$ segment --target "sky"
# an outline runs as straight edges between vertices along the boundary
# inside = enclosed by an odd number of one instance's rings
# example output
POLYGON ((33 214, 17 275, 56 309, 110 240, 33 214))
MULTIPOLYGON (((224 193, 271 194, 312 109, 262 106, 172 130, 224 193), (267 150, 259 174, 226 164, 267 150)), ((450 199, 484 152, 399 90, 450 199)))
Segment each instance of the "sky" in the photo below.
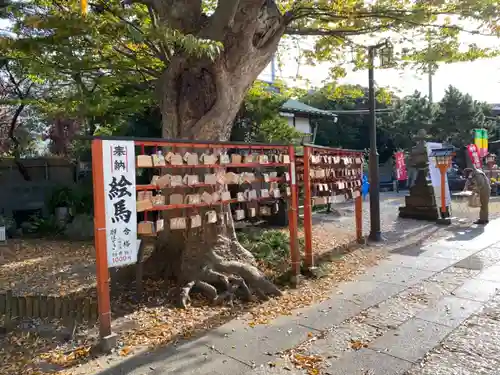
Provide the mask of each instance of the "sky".
MULTIPOLYGON (((447 87, 451 84, 461 91, 469 94, 476 100, 492 103, 500 103, 500 57, 497 58, 480 60, 465 63, 441 64, 433 79, 433 98, 436 102, 442 98, 447 87)), ((311 49, 314 44, 314 39, 301 39, 297 47, 287 46, 286 53, 280 52, 281 69, 276 68, 276 76, 291 85, 306 88, 315 88, 323 86, 323 82, 328 79, 328 69, 331 64, 325 63, 314 66, 308 66, 303 60, 298 64, 300 50, 311 49), (298 82, 295 78, 298 71, 308 82, 298 82)), ((414 70, 375 69, 375 79, 377 85, 391 88, 402 96, 411 94, 416 90, 428 95, 428 76, 414 70)), ((485 37, 463 32, 459 36, 462 50, 473 43, 482 48, 491 48, 500 49, 500 39, 495 37, 485 37)), ((396 48, 412 43, 419 47, 427 47, 427 41, 410 36, 411 32, 402 35, 389 32, 387 34, 379 35, 379 39, 388 37, 394 43, 396 48)), ((368 85, 368 71, 348 71, 346 77, 340 80, 338 83, 368 85)), ((379 42, 368 37, 359 36, 352 39, 356 43, 362 45, 370 45, 379 42)), ((260 79, 271 80, 271 70, 269 65, 260 75, 260 79)), ((473 30, 478 29, 471 23, 457 22, 466 29, 473 30)))
MULTIPOLYGON (((500 57, 495 59, 479 60, 467 63, 459 63, 442 65, 433 78, 433 97, 436 101, 441 99, 446 89, 450 85, 457 87, 460 91, 470 94, 474 99, 491 103, 500 103, 500 57)), ((392 88, 402 96, 410 94, 417 90, 428 95, 428 76, 411 70, 402 71, 391 69, 379 69, 374 72, 377 85, 392 88)), ((324 80, 328 78, 328 64, 314 67, 301 64, 299 68, 300 75, 309 79, 311 87, 321 87, 324 80)), ((297 69, 297 64, 294 59, 287 59, 283 69, 276 71, 276 76, 284 80, 289 84, 303 87, 308 85, 294 80, 297 69)), ((339 81, 339 83, 368 85, 368 71, 358 71, 356 72, 348 72, 347 76, 339 81)), ((269 65, 258 77, 265 80, 271 80, 271 69, 269 65)))

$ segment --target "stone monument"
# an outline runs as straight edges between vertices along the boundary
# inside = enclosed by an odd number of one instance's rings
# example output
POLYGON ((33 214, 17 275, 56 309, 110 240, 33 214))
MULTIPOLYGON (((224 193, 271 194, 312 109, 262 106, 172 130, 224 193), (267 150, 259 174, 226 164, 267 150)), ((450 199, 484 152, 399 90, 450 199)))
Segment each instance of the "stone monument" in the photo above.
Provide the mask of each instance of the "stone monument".
POLYGON ((417 144, 412 149, 410 157, 410 166, 416 170, 417 174, 416 178, 410 187, 410 195, 405 197, 405 207, 399 207, 399 216, 403 218, 410 218, 424 220, 435 221, 439 219, 439 214, 432 185, 426 180, 429 173, 429 164, 425 140, 426 136, 425 130, 421 129, 417 135, 417 144))

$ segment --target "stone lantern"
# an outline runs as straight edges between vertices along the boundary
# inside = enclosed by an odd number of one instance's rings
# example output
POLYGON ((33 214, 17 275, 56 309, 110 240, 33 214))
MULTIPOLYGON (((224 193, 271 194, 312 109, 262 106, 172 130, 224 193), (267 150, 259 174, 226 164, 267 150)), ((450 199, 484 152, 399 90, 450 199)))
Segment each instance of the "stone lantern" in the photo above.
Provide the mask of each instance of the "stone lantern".
POLYGON ((405 196, 405 206, 399 208, 399 216, 403 218, 411 218, 423 220, 436 221, 439 217, 438 209, 436 205, 435 197, 433 187, 428 181, 427 177, 429 173, 429 163, 425 139, 427 138, 425 130, 421 129, 416 136, 417 143, 413 148, 410 155, 410 166, 416 171, 417 175, 411 187, 409 196, 405 196))

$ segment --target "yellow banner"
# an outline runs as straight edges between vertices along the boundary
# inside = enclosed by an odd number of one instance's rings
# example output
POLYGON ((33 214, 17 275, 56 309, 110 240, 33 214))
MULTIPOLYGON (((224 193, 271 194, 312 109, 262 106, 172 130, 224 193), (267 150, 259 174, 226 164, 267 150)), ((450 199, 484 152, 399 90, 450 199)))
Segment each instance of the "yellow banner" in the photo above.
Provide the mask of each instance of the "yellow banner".
POLYGON ((86 15, 87 14, 88 0, 80 0, 81 10, 82 15, 86 15))

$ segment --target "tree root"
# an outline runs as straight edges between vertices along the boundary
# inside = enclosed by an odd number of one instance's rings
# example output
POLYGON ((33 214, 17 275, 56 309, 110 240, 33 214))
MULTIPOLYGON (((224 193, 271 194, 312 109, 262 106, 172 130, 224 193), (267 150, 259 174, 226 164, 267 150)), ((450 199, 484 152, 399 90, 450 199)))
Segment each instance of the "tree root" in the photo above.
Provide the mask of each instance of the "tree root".
POLYGON ((227 303, 232 307, 235 298, 240 298, 246 301, 251 301, 256 298, 265 300, 272 296, 281 296, 282 292, 271 282, 264 275, 255 265, 255 257, 231 237, 218 234, 205 252, 203 257, 199 257, 199 244, 193 250, 193 254, 185 264, 190 266, 183 271, 184 283, 177 289, 178 305, 184 309, 190 304, 190 294, 193 289, 200 293, 215 305, 227 303), (196 267, 201 264, 201 269, 196 267))
POLYGON ((190 294, 193 289, 197 290, 210 301, 213 305, 220 305, 226 303, 233 307, 235 298, 240 297, 246 301, 255 301, 254 292, 256 297, 262 300, 266 300, 271 296, 281 296, 282 292, 272 283, 254 266, 236 261, 225 261, 214 253, 212 268, 205 267, 196 280, 191 280, 179 289, 179 307, 186 308, 190 302, 190 294), (218 294, 217 285, 222 291, 218 294))

